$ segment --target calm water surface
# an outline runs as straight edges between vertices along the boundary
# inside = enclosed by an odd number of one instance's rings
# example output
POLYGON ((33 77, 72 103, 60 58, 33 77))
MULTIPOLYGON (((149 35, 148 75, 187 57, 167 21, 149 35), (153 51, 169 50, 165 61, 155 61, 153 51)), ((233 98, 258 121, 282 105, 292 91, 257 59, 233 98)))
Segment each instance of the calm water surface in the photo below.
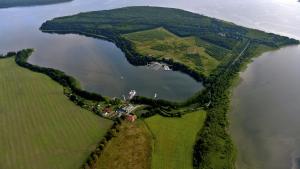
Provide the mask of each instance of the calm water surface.
MULTIPOLYGON (((201 84, 196 82, 186 75, 176 72, 155 72, 142 67, 135 67, 128 64, 121 51, 117 49, 112 43, 76 35, 54 35, 42 33, 37 30, 43 21, 59 16, 94 10, 109 9, 119 7, 135 5, 149 5, 175 7, 234 22, 238 24, 284 35, 300 39, 300 3, 294 0, 181 0, 75 0, 75 2, 39 7, 1 9, 0 14, 1 23, 0 30, 0 52, 30 47, 38 49, 30 59, 30 63, 62 69, 80 80, 84 88, 111 96, 118 96, 132 88, 136 88, 141 95, 152 96, 153 92, 158 92, 162 98, 175 99, 185 99, 201 88, 201 84)), ((234 91, 231 117, 231 132, 238 149, 237 168, 242 169, 299 169, 300 157, 300 55, 300 46, 293 46, 264 54, 255 60, 241 76, 243 80, 234 91)))
POLYGON ((235 90, 233 100, 233 112, 231 115, 232 123, 231 128, 235 141, 238 146, 239 155, 237 164, 238 168, 245 169, 255 168, 260 169, 299 169, 300 145, 300 73, 299 45, 282 49, 278 51, 266 53, 262 56, 254 61, 248 68, 246 72, 241 73, 242 81, 240 85, 235 90))
POLYGON ((65 71, 66 73, 75 77, 79 80, 83 88, 90 91, 113 97, 119 97, 127 94, 130 90, 135 89, 139 95, 153 97, 156 92, 159 98, 173 100, 183 100, 188 98, 203 88, 202 84, 196 81, 188 75, 178 72, 170 71, 158 71, 150 70, 143 66, 137 67, 129 64, 124 55, 114 44, 109 42, 77 35, 61 35, 42 33, 39 29, 40 25, 45 21, 54 17, 73 14, 84 11, 107 9, 127 4, 123 2, 118 3, 111 1, 89 0, 78 0, 73 2, 53 5, 4 9, 0 10, 1 25, 0 30, 0 53, 4 53, 8 51, 17 50, 25 48, 33 48, 37 50, 29 59, 30 63, 46 67, 50 67, 65 71))

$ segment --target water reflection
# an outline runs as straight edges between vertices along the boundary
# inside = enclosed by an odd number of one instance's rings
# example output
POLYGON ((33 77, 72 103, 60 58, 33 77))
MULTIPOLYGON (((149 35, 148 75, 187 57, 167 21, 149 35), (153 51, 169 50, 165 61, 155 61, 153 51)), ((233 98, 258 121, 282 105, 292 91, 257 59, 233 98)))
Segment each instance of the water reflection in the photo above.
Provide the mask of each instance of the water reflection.
POLYGON ((300 60, 299 58, 300 46, 295 46, 286 48, 273 52, 267 53, 257 59, 248 67, 247 71, 241 74, 242 80, 241 84, 235 89, 233 100, 234 109, 231 115, 232 121, 231 129, 235 140, 238 146, 239 155, 237 164, 239 168, 277 169, 297 168, 300 152, 299 146, 300 144, 300 106, 300 80, 299 76, 300 70, 300 60))
POLYGON ((77 13, 80 11, 89 11, 95 9, 111 8, 114 2, 110 1, 99 1, 91 0, 89 1, 76 1, 69 3, 45 6, 40 6, 21 8, 13 8, 0 10, 0 17, 3 23, 8 23, 0 27, 0 38, 1 36, 0 49, 1 53, 13 50, 17 50, 25 48, 35 48, 36 52, 30 57, 29 62, 38 65, 55 68, 63 71, 79 79, 83 88, 90 91, 113 97, 119 97, 131 90, 135 89, 139 95, 153 97, 154 93, 158 93, 158 98, 173 100, 184 100, 203 88, 202 84, 196 81, 187 75, 179 72, 167 71, 158 71, 150 70, 145 67, 136 67, 129 64, 121 51, 112 43, 97 39, 76 35, 62 35, 42 33, 39 29, 40 25, 46 20, 59 16, 77 13))

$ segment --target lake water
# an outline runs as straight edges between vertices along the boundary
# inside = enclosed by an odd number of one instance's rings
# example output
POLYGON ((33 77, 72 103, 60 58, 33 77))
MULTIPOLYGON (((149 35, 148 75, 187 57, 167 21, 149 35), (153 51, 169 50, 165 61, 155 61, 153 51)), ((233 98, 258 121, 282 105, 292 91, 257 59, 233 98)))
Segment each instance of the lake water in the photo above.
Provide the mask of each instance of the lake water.
POLYGON ((53 5, 4 9, 0 9, 0 17, 1 21, 0 32, 0 53, 4 53, 25 48, 32 48, 37 49, 29 59, 30 63, 42 66, 55 68, 63 71, 79 80, 83 88, 90 91, 113 97, 120 97, 127 94, 130 90, 135 89, 138 95, 153 97, 156 92, 159 98, 177 101, 187 99, 203 88, 202 84, 189 76, 180 72, 170 71, 159 71, 151 70, 143 66, 137 67, 129 64, 121 50, 112 43, 102 40, 76 35, 61 35, 42 33, 39 28, 43 22, 54 17, 78 13, 78 12, 111 8, 113 7, 111 1, 87 0, 80 0, 69 3, 65 3, 53 5))
MULTIPOLYGON (((77 0, 70 3, 38 7, 2 9, 0 13, 1 24, 0 31, 0 51, 4 51, 29 47, 33 47, 38 50, 30 59, 31 63, 58 68, 78 78, 86 89, 110 95, 119 95, 132 88, 141 89, 139 93, 151 96, 154 91, 161 93, 162 98, 183 99, 188 97, 201 88, 201 84, 194 81, 189 77, 181 73, 175 72, 156 72, 140 67, 131 66, 125 59, 120 51, 111 43, 75 35, 53 35, 41 33, 38 29, 42 22, 53 17, 93 10, 109 9, 119 7, 135 5, 149 5, 175 7, 222 19, 246 26, 280 34, 300 39, 300 3, 296 0, 200 0, 87 0, 77 0)), ((300 53, 300 46, 292 46, 264 54, 255 60, 241 75, 242 80, 238 87, 234 90, 232 107, 233 111, 230 115, 231 125, 230 129, 238 149, 237 169, 299 169, 300 157, 300 53)))
POLYGON ((237 143, 239 152, 237 164, 238 168, 245 169, 299 169, 300 145, 300 71, 299 46, 294 46, 281 49, 282 50, 266 53, 254 61, 248 68, 246 72, 241 73, 242 81, 240 85, 235 90, 233 98, 233 112, 231 115, 231 130, 233 134, 234 141, 237 143))

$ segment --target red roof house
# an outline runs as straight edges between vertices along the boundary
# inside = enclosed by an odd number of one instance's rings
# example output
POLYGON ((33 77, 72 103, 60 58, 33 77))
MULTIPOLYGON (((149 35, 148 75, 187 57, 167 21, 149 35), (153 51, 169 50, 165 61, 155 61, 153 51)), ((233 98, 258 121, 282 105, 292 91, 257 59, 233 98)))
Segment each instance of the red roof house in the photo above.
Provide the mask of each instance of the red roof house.
POLYGON ((137 116, 135 115, 129 115, 126 117, 126 121, 127 120, 131 122, 134 122, 137 118, 137 116))

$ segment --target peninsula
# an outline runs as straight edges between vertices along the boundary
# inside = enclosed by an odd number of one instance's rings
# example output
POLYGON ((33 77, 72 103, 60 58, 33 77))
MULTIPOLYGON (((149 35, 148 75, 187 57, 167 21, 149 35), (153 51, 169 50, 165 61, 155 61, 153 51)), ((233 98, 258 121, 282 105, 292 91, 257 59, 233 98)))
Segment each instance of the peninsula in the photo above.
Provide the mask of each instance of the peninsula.
MULTIPOLYGON (((151 168, 156 169, 167 168, 174 169, 178 168, 183 169, 206 169, 210 168, 221 169, 234 169, 235 149, 227 129, 229 124, 227 116, 230 102, 230 90, 241 69, 255 57, 264 52, 277 49, 284 46, 297 44, 300 42, 290 38, 240 26, 227 22, 178 9, 169 8, 140 6, 138 7, 128 7, 110 10, 81 13, 76 15, 57 18, 46 22, 40 27, 43 32, 63 34, 74 33, 107 40, 116 44, 124 53, 129 62, 135 65, 146 65, 151 62, 162 62, 167 65, 173 70, 181 71, 190 75, 197 80, 203 82, 205 89, 184 102, 178 103, 162 100, 151 99, 140 96, 136 96, 126 101, 127 107, 131 108, 130 104, 138 105, 136 109, 126 116, 126 120, 115 116, 111 118, 110 114, 118 114, 118 107, 124 104, 119 98, 109 98, 82 90, 75 79, 57 70, 35 66, 26 62, 33 50, 24 50, 12 55, 18 65, 36 72, 44 73, 64 86, 64 94, 75 104, 96 114, 114 121, 113 125, 82 165, 83 169, 92 169, 112 168, 116 169, 129 168, 151 168)), ((16 70, 21 69, 11 60, 2 60, 3 65, 13 65, 16 70)), ((51 80, 41 76, 45 81, 51 80)), ((6 66, 5 70, 12 66, 6 66)), ((53 89, 58 88, 57 84, 53 89)))
MULTIPOLYGON (((155 107, 154 111, 143 114, 142 119, 158 114, 170 117, 179 117, 201 112, 195 110, 201 109, 207 113, 203 127, 199 122, 197 139, 193 146, 193 157, 187 160, 188 168, 224 168, 229 169, 234 168, 235 154, 234 146, 227 130, 229 123, 227 117, 230 101, 230 89, 240 70, 253 58, 266 51, 273 50, 289 45, 297 44, 300 42, 290 38, 243 27, 227 22, 178 9, 140 6, 141 7, 129 7, 110 10, 98 11, 57 18, 46 22, 41 26, 41 30, 45 32, 62 34, 73 33, 104 39, 115 43, 125 54, 129 62, 135 65, 145 65, 150 62, 154 61, 167 63, 173 70, 182 71, 203 82, 205 89, 188 100, 182 103, 177 103, 153 100, 141 97, 136 97, 131 101, 155 107)), ((158 158, 156 153, 152 154, 152 166, 158 166, 163 162, 156 159, 163 159, 172 148, 177 153, 175 146, 169 148, 157 148, 161 151, 158 158)), ((158 140, 154 135, 154 142, 165 140, 179 131, 168 130, 169 134, 163 133, 158 140)), ((176 160, 182 159, 184 154, 178 154, 174 159, 170 159, 164 166, 171 169, 176 160)), ((146 118, 145 122, 151 121, 157 129, 157 125, 164 127, 164 121, 158 124, 146 118)), ((107 162, 118 156, 119 152, 114 152, 111 158, 104 157, 107 162)), ((161 142, 153 144, 155 148, 168 145, 161 142)), ((153 135, 160 134, 160 130, 151 130, 151 123, 150 128, 153 135)), ((184 134, 175 138, 179 140, 185 139, 184 134)), ((169 145, 175 142, 171 140, 169 145)), ((190 130, 194 130, 194 125, 190 130)))

